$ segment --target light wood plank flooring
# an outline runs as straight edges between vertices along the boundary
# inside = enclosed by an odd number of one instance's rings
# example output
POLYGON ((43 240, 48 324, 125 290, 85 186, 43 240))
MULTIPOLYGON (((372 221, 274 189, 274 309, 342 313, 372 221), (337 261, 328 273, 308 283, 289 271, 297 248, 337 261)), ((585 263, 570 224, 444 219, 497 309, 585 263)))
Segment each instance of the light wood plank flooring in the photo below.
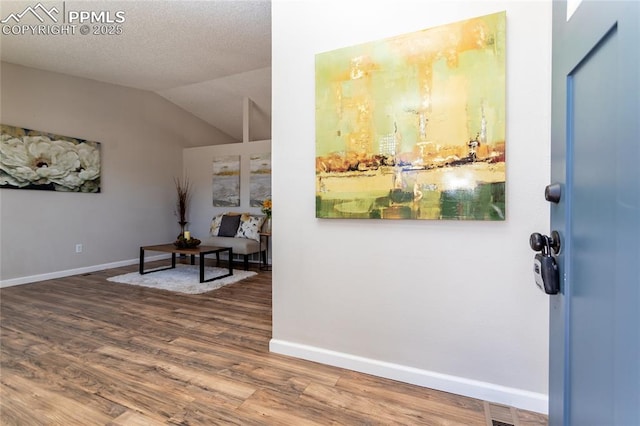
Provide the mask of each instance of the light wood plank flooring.
POLYGON ((546 416, 489 404, 481 401, 270 353, 267 345, 271 336, 271 272, 260 272, 257 276, 203 295, 186 295, 108 282, 105 278, 136 270, 136 265, 83 275, 0 289, 0 425, 385 425, 491 425, 494 413, 501 412, 505 423, 524 426, 546 425, 546 416))

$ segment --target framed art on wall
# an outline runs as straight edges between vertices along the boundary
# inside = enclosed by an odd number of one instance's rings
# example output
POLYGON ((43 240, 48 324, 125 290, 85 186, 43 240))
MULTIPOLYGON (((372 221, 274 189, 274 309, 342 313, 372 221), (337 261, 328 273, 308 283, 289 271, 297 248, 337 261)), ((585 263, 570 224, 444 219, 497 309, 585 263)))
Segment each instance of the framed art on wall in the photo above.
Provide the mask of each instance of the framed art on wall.
POLYGON ((316 54, 316 218, 327 218, 499 220, 505 220, 505 123, 506 119, 505 56, 506 14, 501 12, 386 39, 316 54))
POLYGON ((45 190, 49 191, 66 192, 99 193, 101 189, 101 143, 3 124, 0 128, 0 188, 45 190))
POLYGON ((240 155, 219 156, 213 159, 213 176, 212 183, 213 207, 235 207, 240 206, 240 155))
POLYGON ((254 154, 250 154, 250 207, 262 207, 264 201, 271 196, 271 152, 266 153, 254 154))

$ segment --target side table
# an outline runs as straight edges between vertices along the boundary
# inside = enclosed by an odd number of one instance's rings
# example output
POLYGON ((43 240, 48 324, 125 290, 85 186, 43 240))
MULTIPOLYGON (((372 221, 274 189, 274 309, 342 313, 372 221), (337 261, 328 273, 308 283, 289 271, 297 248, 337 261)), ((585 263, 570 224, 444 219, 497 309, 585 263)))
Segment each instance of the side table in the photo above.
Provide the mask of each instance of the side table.
POLYGON ((260 241, 261 245, 264 239, 265 244, 265 250, 261 252, 262 259, 260 266, 260 270, 267 271, 271 271, 271 266, 269 263, 269 248, 271 233, 269 232, 262 232, 258 235, 260 235, 260 241))

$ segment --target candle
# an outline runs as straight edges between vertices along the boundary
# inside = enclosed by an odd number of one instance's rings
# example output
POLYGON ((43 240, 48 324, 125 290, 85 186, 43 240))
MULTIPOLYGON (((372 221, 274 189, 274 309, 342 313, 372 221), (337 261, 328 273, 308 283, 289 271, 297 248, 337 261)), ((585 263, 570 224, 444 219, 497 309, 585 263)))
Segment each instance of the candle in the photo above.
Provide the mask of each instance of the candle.
POLYGON ((190 235, 190 231, 185 231, 184 233, 184 237, 187 241, 188 240, 192 237, 190 235))

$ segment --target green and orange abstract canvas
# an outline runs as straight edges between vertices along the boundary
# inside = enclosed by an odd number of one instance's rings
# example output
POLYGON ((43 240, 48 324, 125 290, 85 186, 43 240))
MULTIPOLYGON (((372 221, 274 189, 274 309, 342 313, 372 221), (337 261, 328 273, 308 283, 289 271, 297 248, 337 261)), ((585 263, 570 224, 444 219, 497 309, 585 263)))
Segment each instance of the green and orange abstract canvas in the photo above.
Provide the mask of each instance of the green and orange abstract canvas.
POLYGON ((505 53, 506 13, 493 14, 316 55, 316 217, 323 218, 505 220, 505 53))

